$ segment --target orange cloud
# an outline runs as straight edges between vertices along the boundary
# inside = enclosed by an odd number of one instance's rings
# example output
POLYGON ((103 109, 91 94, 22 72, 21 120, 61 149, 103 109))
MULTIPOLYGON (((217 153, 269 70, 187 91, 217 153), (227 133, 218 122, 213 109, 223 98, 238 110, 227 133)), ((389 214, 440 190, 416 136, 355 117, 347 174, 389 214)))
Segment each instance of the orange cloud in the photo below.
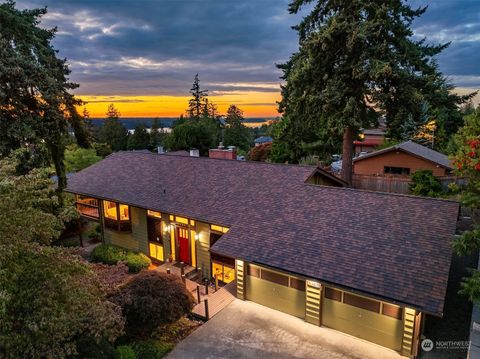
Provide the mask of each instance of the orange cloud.
MULTIPOLYGON (((80 98, 86 103, 85 106, 89 112, 91 117, 98 118, 104 117, 109 104, 113 103, 120 112, 123 117, 177 117, 184 112, 188 105, 189 97, 185 96, 95 96, 81 95, 80 98)), ((217 104, 218 108, 220 114, 225 114, 230 104, 234 104, 241 108, 244 112, 244 117, 274 117, 278 116, 276 101, 280 101, 280 92, 264 92, 250 91, 248 92, 231 92, 219 95, 209 96, 209 101, 217 104)))

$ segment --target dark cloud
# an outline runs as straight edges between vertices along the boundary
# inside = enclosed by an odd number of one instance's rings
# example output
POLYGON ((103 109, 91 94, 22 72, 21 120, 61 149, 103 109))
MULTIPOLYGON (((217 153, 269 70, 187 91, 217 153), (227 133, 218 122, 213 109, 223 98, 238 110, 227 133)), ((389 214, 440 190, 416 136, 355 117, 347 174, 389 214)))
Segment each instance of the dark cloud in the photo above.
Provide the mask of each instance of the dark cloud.
MULTIPOLYGON (((152 95, 187 95, 194 75, 199 72, 203 85, 214 93, 221 94, 230 91, 242 91, 255 90, 269 92, 278 91, 280 73, 275 64, 286 60, 297 47, 297 35, 290 27, 301 18, 287 13, 288 0, 245 0, 236 2, 219 0, 190 1, 154 0, 131 1, 123 0, 29 0, 17 2, 20 7, 37 7, 47 5, 50 12, 43 22, 44 26, 58 26, 59 32, 54 42, 61 54, 70 60, 73 80, 80 83, 79 94, 152 95)), ((432 42, 452 42, 451 46, 438 56, 439 67, 458 86, 480 87, 480 71, 477 65, 480 61, 480 0, 447 0, 437 1, 411 0, 414 6, 429 6, 428 12, 413 23, 416 36, 425 37, 432 42)))

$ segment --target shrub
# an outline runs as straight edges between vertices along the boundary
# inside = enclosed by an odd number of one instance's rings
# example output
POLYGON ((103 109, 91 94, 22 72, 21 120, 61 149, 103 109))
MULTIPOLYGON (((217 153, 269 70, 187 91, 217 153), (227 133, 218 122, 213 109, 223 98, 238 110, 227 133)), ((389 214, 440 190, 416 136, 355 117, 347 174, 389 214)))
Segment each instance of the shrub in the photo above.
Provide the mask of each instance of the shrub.
POLYGON ((438 178, 436 178, 431 170, 420 170, 415 172, 411 176, 411 182, 409 186, 409 189, 412 194, 420 196, 434 197, 438 197, 442 195, 443 191, 442 185, 438 178))
POLYGON ((106 264, 111 265, 117 264, 117 262, 125 260, 126 255, 124 250, 120 248, 111 245, 101 244, 94 248, 91 254, 91 260, 94 262, 98 262, 106 264))
POLYGON ((115 350, 113 346, 106 340, 102 339, 98 342, 93 338, 89 337, 85 337, 79 339, 77 346, 77 358, 94 359, 115 359, 115 350))
POLYGON ((151 263, 151 260, 145 254, 141 253, 137 253, 129 252, 126 256, 126 264, 128 268, 130 273, 137 273, 144 269, 148 268, 151 263))
POLYGON ((173 346, 170 344, 156 341, 152 340, 146 341, 139 341, 134 344, 134 350, 137 358, 148 359, 158 359, 163 358, 166 354, 172 350, 173 346))
MULTIPOLYGON (((131 346, 127 345, 121 345, 123 346, 118 346, 115 351, 115 359, 137 359, 137 356, 135 352, 131 346)), ((141 358, 143 357, 138 357, 141 358)))
POLYGON ((144 269, 148 268, 151 263, 151 261, 145 254, 141 253, 137 253, 124 249, 111 245, 106 244, 102 244, 93 249, 90 258, 93 262, 98 262, 110 265, 114 265, 121 261, 125 262, 128 268, 130 273, 137 273, 144 269))
POLYGON ((194 304, 194 299, 185 286, 179 277, 171 274, 162 273, 155 271, 146 271, 141 273, 123 286, 112 296, 112 301, 120 305, 127 322, 127 331, 131 331, 139 334, 143 332, 150 332, 159 326, 165 324, 173 323, 190 312, 194 304))

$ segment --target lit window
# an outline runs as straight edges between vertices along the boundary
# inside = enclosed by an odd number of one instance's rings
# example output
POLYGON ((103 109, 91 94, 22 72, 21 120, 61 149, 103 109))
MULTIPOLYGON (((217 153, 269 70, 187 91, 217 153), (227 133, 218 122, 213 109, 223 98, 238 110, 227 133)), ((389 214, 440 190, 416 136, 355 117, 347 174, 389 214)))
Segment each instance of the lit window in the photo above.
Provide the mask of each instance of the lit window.
POLYGON ((119 231, 131 231, 130 214, 130 209, 128 205, 124 204, 120 204, 116 202, 110 201, 103 201, 103 205, 104 219, 105 227, 119 231))
POLYGON ((228 227, 224 227, 217 225, 211 224, 211 226, 210 226, 212 231, 214 231, 224 233, 228 232, 229 228, 228 227))
POLYGON ((151 216, 152 217, 161 218, 161 213, 156 211, 148 210, 147 211, 147 215, 151 216))
POLYGON ((110 219, 117 220, 117 203, 115 202, 108 201, 104 201, 104 213, 105 217, 110 219))

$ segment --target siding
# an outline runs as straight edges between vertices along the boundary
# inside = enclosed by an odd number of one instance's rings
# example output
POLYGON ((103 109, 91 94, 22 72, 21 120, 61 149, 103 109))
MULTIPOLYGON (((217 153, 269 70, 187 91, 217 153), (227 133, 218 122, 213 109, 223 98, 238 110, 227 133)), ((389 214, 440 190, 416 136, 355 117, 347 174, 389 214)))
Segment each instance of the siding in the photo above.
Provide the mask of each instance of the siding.
POLYGON ((146 210, 135 207, 130 207, 132 227, 132 231, 129 233, 118 232, 107 228, 105 228, 105 241, 106 243, 115 245, 132 250, 141 252, 147 255, 149 254, 148 249, 148 237, 146 217, 146 210))
POLYGON ((364 159, 354 163, 354 173, 362 175, 374 175, 383 174, 385 165, 386 166, 410 168, 410 173, 423 169, 428 170, 432 170, 435 176, 445 176, 447 173, 445 168, 437 166, 436 164, 418 157, 400 151, 398 152, 393 151, 364 159))
POLYGON ((197 268, 201 269, 204 277, 209 278, 211 277, 211 272, 210 251, 209 253, 210 245, 210 225, 206 223, 196 221, 196 231, 199 237, 196 248, 197 258, 197 268))

